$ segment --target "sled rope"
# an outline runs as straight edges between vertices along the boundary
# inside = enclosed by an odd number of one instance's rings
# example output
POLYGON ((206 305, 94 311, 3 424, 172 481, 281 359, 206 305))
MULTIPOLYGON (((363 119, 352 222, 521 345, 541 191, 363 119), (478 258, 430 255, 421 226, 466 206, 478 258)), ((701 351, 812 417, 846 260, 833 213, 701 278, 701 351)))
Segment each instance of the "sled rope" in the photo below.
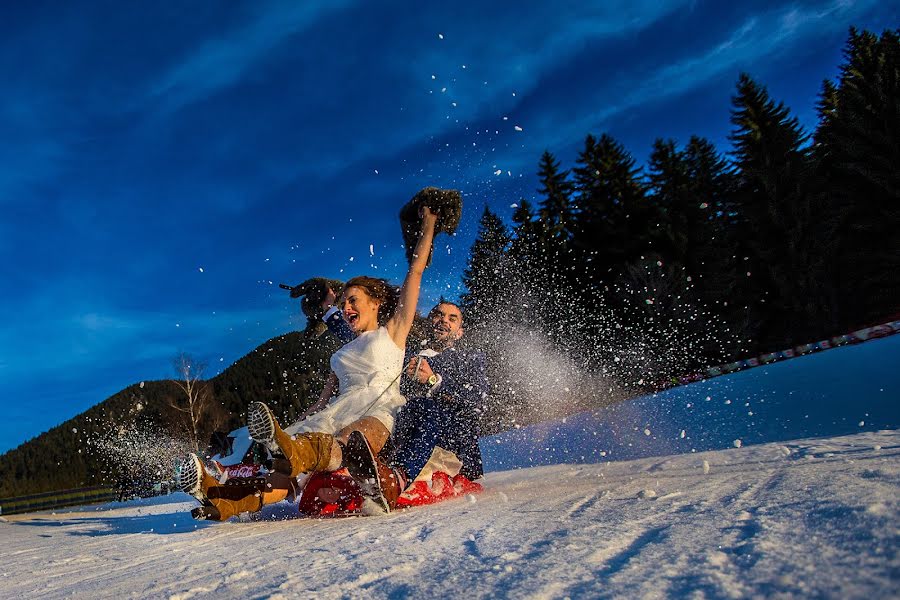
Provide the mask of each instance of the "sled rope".
POLYGON ((401 370, 387 386, 367 407, 363 413, 363 417, 367 415, 371 409, 380 399, 402 375, 403 370, 401 367, 401 370))

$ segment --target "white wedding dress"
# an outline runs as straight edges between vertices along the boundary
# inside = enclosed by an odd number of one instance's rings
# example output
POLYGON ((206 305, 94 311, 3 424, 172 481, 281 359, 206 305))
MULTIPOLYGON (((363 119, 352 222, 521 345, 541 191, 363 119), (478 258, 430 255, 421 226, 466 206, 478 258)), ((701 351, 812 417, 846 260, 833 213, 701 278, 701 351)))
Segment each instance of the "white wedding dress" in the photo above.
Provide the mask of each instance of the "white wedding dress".
POLYGON ((365 416, 375 417, 393 434, 396 413, 406 402, 399 389, 399 381, 403 366, 404 350, 396 345, 384 327, 380 327, 376 330, 364 332, 341 348, 332 355, 330 364, 339 381, 339 395, 332 398, 325 408, 303 420, 294 423, 284 430, 290 434, 301 432, 318 432, 334 434, 344 427, 365 416))

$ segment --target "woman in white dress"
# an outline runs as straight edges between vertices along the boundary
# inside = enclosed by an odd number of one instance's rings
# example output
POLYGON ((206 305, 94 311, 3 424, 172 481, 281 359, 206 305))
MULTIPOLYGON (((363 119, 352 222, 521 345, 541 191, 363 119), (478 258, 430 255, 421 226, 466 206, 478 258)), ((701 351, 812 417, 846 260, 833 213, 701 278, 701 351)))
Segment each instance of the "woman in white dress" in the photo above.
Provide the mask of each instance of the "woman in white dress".
MULTIPOLYGON (((269 408, 264 403, 254 402, 248 408, 248 430, 254 440, 277 447, 289 461, 291 479, 301 474, 347 467, 367 496, 372 498, 387 511, 404 485, 372 457, 381 450, 393 431, 395 415, 406 401, 399 391, 406 341, 414 320, 423 275, 431 252, 437 217, 429 208, 422 206, 421 229, 408 271, 399 291, 384 280, 362 276, 346 282, 340 302, 344 318, 357 337, 333 354, 331 361, 332 371, 318 401, 304 414, 305 418, 285 430, 281 428, 269 408), (379 472, 370 472, 372 463, 379 472)), ((182 467, 179 477, 181 488, 198 498, 204 504, 194 517, 221 520, 248 510, 258 510, 264 504, 283 499, 288 493, 264 490, 254 497, 235 497, 206 472, 198 457, 191 455, 182 467)))

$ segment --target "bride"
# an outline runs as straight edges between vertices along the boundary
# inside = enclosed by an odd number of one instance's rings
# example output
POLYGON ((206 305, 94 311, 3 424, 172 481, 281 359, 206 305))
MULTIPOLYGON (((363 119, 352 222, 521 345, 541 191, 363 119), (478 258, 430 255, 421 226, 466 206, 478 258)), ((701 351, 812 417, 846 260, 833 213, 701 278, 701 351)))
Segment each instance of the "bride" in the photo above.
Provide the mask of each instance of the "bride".
MULTIPOLYGON (((319 399, 296 425, 283 430, 266 404, 254 402, 248 407, 248 427, 251 438, 281 451, 290 463, 290 478, 296 478, 299 474, 347 468, 366 496, 384 511, 390 511, 405 484, 398 475, 375 458, 392 434, 397 411, 407 402, 398 390, 407 339, 414 320, 423 274, 429 260, 438 216, 426 206, 420 209, 421 227, 406 277, 398 291, 384 280, 365 276, 355 277, 346 283, 340 302, 343 316, 356 337, 331 356, 331 373, 319 399)), ((249 495, 221 486, 205 469, 198 456, 192 454, 182 466, 179 476, 180 487, 213 510, 200 511, 198 516, 220 520, 283 499, 286 493, 268 487, 249 495)))

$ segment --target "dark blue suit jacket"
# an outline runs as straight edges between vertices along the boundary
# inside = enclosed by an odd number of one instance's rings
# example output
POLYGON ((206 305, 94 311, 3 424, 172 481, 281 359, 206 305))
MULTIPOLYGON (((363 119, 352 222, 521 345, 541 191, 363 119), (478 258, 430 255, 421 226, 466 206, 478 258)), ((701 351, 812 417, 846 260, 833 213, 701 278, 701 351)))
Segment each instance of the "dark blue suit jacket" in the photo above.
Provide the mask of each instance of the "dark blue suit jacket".
POLYGON ((341 311, 337 310, 331 316, 324 320, 329 330, 337 337, 339 341, 345 344, 353 339, 353 333, 346 321, 343 319, 341 311))
MULTIPOLYGON (((404 467, 410 479, 416 477, 427 462, 436 445, 455 453, 463 464, 461 473, 472 481, 483 475, 482 458, 478 443, 479 423, 489 389, 485 369, 485 357, 481 351, 450 348, 427 360, 435 373, 441 376, 441 384, 431 396, 427 396, 430 387, 404 377, 401 384, 401 390, 407 398, 407 404, 401 409, 395 424, 394 440, 397 447, 395 462, 404 467)), ((416 355, 408 354, 407 361, 416 355)))

